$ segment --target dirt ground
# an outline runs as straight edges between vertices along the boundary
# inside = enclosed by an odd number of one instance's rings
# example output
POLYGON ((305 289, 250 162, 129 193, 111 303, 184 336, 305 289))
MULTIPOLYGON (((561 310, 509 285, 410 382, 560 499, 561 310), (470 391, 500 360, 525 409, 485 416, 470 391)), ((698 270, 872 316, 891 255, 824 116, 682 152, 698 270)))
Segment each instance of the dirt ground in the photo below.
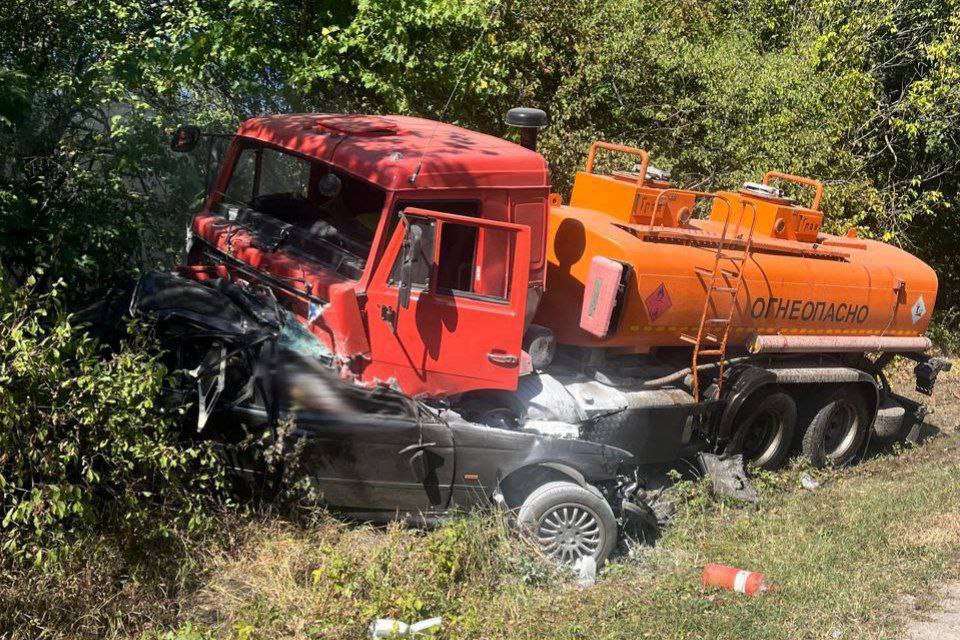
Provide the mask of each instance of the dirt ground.
POLYGON ((916 611, 918 605, 913 602, 908 603, 910 607, 914 609, 912 618, 907 626, 905 640, 945 640, 960 639, 960 582, 954 582, 945 586, 937 601, 935 608, 931 611, 916 611))

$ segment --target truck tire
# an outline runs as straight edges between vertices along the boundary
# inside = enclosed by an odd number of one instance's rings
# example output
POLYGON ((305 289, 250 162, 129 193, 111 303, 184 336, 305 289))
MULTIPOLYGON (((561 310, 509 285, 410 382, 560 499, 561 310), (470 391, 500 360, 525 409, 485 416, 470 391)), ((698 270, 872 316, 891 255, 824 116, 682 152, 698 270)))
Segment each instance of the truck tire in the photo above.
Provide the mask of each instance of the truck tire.
POLYGON ((738 413, 736 420, 740 423, 723 453, 730 454, 742 453, 747 464, 760 469, 775 470, 783 466, 793 447, 797 416, 797 406, 792 396, 780 390, 771 392, 768 388, 760 388, 738 413))
POLYGON ((859 454, 869 429, 870 424, 867 402, 855 385, 844 385, 831 394, 815 413, 803 435, 802 442, 802 454, 817 468, 829 466, 839 467, 849 463, 859 454))
POLYGON ((464 395, 455 409, 466 420, 487 426, 511 430, 520 429, 526 421, 526 407, 515 394, 505 391, 479 391, 464 395))
POLYGON ((524 333, 522 344, 523 350, 527 352, 531 359, 531 365, 535 371, 541 371, 547 368, 553 361, 556 351, 556 340, 554 334, 549 328, 534 324, 531 324, 524 333))
POLYGON ((599 567, 605 561, 616 544, 617 536, 617 523, 611 508, 600 492, 592 487, 588 489, 570 481, 552 481, 542 485, 529 494, 520 508, 517 519, 522 530, 529 535, 545 555, 562 564, 573 564, 582 557, 592 556, 599 567))
POLYGON ((878 410, 873 427, 873 438, 882 443, 891 443, 904 440, 907 436, 913 423, 907 419, 906 408, 888 400, 878 410))

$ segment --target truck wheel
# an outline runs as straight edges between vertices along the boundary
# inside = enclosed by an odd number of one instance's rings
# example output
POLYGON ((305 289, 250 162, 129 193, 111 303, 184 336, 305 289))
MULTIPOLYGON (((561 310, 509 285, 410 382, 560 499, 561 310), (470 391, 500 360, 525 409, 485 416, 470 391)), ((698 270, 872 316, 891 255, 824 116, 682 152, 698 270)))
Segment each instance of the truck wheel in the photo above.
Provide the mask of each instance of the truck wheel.
POLYGON ((869 419, 867 404, 861 393, 855 387, 844 386, 831 395, 813 417, 803 436, 802 443, 803 454, 815 467, 841 466, 853 460, 859 452, 868 431, 869 419))
POLYGON ((741 422, 725 450, 726 454, 742 453, 746 462, 755 467, 767 470, 774 470, 781 467, 790 453, 793 443, 797 417, 797 404, 790 395, 781 391, 770 393, 761 390, 757 397, 748 401, 736 418, 741 422))
POLYGON ((572 564, 584 557, 592 556, 599 567, 607 558, 615 545, 617 537, 617 523, 610 506, 598 491, 585 488, 571 481, 552 481, 539 486, 525 499, 518 513, 518 523, 548 557, 562 564, 572 564))

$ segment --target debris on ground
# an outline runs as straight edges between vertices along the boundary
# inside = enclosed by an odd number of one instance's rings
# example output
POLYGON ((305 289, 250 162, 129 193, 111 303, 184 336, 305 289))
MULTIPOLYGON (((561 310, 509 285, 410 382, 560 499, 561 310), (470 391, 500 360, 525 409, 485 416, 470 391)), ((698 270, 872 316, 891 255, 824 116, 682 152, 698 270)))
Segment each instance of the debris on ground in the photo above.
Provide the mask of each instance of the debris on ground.
POLYGON ((434 617, 412 624, 408 624, 401 621, 389 618, 382 618, 374 620, 369 627, 369 637, 377 639, 380 638, 393 638, 408 637, 421 634, 428 630, 441 625, 442 621, 442 617, 434 617))
POLYGON ((742 454, 730 455, 721 455, 706 453, 699 453, 699 460, 704 474, 710 478, 713 492, 716 494, 751 503, 756 503, 759 498, 756 490, 750 483, 747 477, 742 454))
POLYGON ((741 569, 722 564, 710 563, 705 566, 702 573, 701 582, 704 587, 717 587, 752 596, 768 591, 772 586, 766 582, 765 574, 741 569))
POLYGON ((590 556, 584 556, 575 562, 573 566, 574 571, 577 577, 577 585, 581 588, 588 588, 592 586, 596 583, 597 563, 594 557, 590 556))
POLYGON ((803 473, 800 477, 800 483, 803 488, 809 491, 814 491, 820 488, 821 483, 815 479, 808 473, 803 473))

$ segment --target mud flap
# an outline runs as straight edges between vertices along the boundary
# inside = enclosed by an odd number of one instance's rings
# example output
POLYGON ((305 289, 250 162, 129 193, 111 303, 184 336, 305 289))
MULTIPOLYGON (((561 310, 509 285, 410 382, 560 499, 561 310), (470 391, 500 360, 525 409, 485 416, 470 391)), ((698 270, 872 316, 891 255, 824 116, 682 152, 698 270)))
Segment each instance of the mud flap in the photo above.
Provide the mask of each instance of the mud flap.
POLYGON ((747 477, 742 454, 728 455, 721 455, 706 453, 699 453, 699 460, 704 474, 710 478, 713 492, 716 494, 751 503, 756 503, 759 498, 756 490, 750 483, 747 477))

